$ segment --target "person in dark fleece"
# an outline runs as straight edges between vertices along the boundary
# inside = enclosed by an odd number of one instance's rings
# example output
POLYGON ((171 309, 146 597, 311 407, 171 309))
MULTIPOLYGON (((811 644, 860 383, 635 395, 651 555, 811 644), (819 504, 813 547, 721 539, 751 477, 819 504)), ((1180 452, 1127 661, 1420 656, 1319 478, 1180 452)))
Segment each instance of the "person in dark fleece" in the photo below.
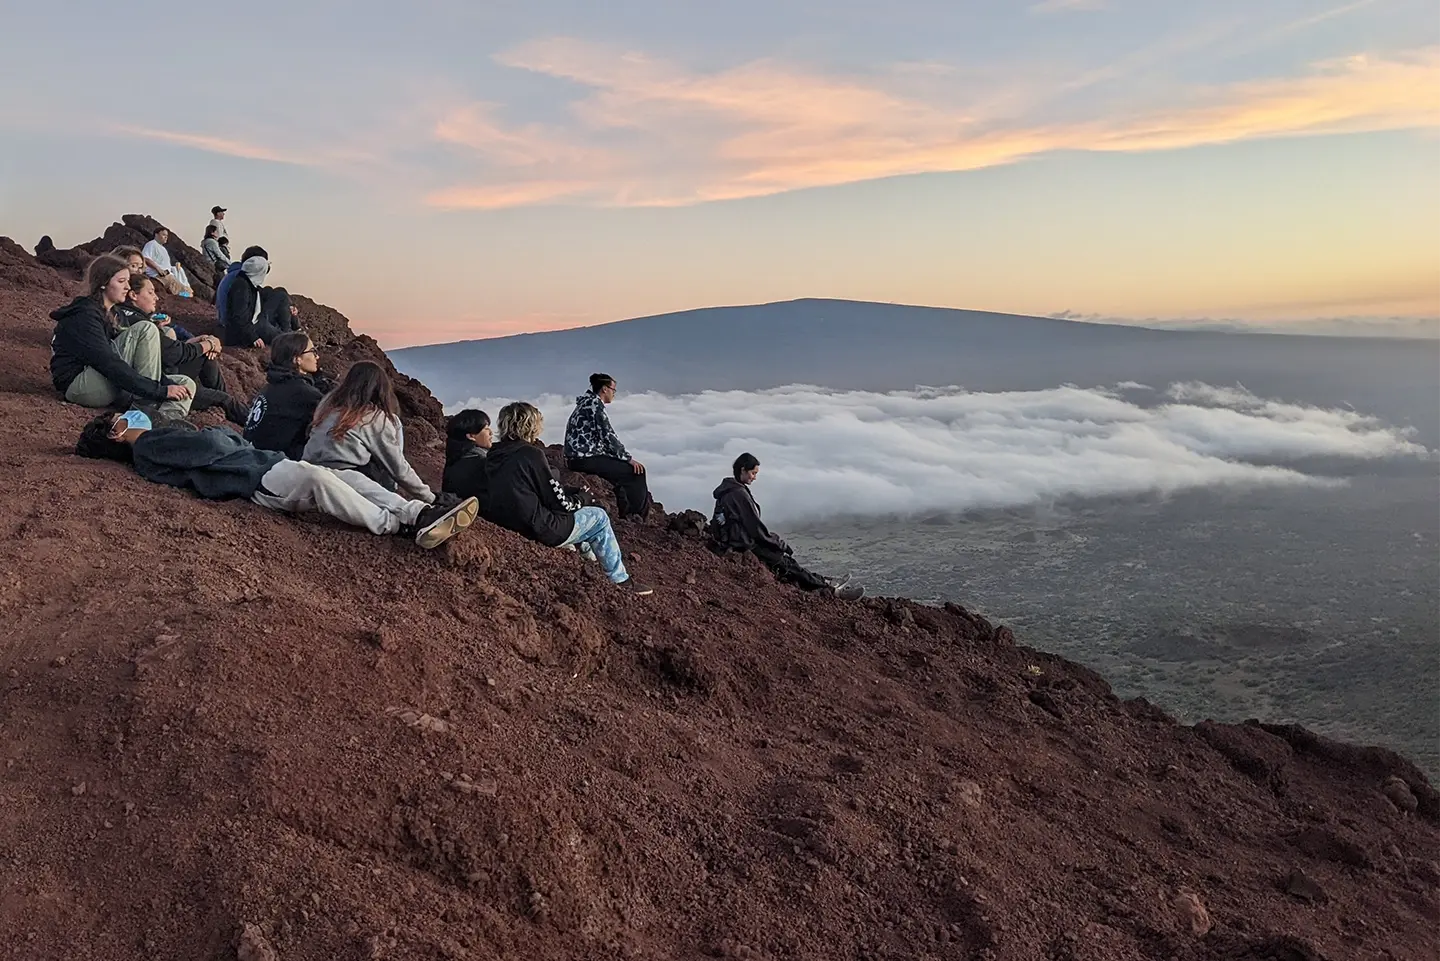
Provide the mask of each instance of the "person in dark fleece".
POLYGON ((442 480, 442 491, 461 496, 473 496, 479 499, 483 512, 486 501, 485 460, 493 442, 490 418, 483 410, 466 409, 450 417, 447 422, 446 460, 442 480))
POLYGON ((712 492, 716 502, 709 530, 712 549, 719 553, 750 551, 772 571, 780 582, 792 584, 805 591, 827 591, 844 600, 856 600, 865 596, 863 587, 828 578, 805 569, 794 559, 792 549, 783 539, 771 532, 761 519, 760 510, 749 489, 759 474, 760 461, 748 452, 740 455, 732 465, 732 477, 726 479, 712 492))
POLYGON ((594 475, 610 482, 614 488, 618 511, 622 518, 631 517, 646 518, 652 502, 648 489, 645 466, 630 455, 613 430, 605 410, 606 405, 613 402, 616 394, 616 382, 609 374, 595 373, 590 376, 591 389, 576 399, 576 406, 567 423, 564 446, 567 467, 572 471, 594 475))
POLYGON ((66 401, 86 407, 101 408, 146 401, 158 404, 159 412, 167 418, 184 419, 190 408, 196 384, 188 376, 163 374, 161 334, 154 323, 138 324, 121 331, 114 318, 114 308, 126 300, 131 274, 125 260, 103 254, 90 263, 87 271, 86 294, 50 314, 56 323, 52 339, 51 375, 53 384, 66 401))
POLYGON ((124 413, 106 412, 91 420, 82 431, 75 452, 82 456, 130 463, 141 477, 149 481, 191 490, 206 499, 246 498, 267 509, 296 513, 317 511, 377 535, 396 534, 413 538, 420 547, 430 550, 471 524, 479 512, 476 499, 450 499, 436 506, 394 495, 358 472, 334 470, 288 459, 282 453, 257 449, 227 427, 196 428, 186 422, 154 427, 147 412, 133 408, 124 413))
POLYGON ((243 436, 258 448, 281 452, 294 461, 302 459, 314 415, 325 394, 334 388, 334 382, 319 372, 318 352, 308 335, 301 330, 277 336, 270 348, 270 360, 266 372, 267 384, 252 401, 243 436))
POLYGON ((245 424, 248 408, 229 394, 218 361, 222 348, 220 340, 212 335, 202 335, 181 339, 165 315, 154 314, 159 301, 153 280, 132 270, 126 302, 114 306, 113 315, 122 330, 138 323, 153 323, 161 332, 160 344, 163 373, 167 375, 179 374, 188 377, 197 384, 191 406, 192 412, 220 406, 231 423, 245 424))
POLYGON ((537 444, 544 425, 541 412, 530 404, 518 402, 507 405, 500 412, 497 425, 502 439, 483 460, 488 493, 484 511, 485 519, 547 546, 561 548, 576 546, 593 554, 612 583, 636 595, 650 595, 654 590, 637 584, 627 572, 609 517, 601 507, 584 507, 560 483, 537 444))
POLYGON ((286 288, 264 286, 271 268, 267 252, 262 247, 252 246, 244 251, 239 262, 231 264, 217 287, 216 300, 217 312, 225 346, 258 347, 271 343, 279 334, 299 330, 298 312, 291 304, 286 288))

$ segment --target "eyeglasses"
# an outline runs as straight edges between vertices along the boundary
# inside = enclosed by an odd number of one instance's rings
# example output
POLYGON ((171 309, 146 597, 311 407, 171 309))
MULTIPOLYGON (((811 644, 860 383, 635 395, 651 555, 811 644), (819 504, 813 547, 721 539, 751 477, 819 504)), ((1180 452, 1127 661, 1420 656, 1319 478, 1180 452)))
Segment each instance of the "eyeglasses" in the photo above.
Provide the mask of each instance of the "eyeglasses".
POLYGON ((312 348, 301 352, 300 356, 310 355, 314 355, 318 356, 318 349, 312 348))

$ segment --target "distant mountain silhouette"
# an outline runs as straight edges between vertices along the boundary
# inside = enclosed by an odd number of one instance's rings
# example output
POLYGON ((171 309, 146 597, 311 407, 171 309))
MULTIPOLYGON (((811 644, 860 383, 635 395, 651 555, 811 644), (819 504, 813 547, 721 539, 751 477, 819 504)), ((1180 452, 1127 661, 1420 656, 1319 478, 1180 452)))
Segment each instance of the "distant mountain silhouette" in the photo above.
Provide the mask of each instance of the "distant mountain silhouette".
POLYGON ((1158 387, 1186 379, 1226 385, 1240 382, 1263 395, 1326 405, 1344 401, 1404 424, 1435 405, 1437 345, 1432 341, 1320 337, 1189 330, 1166 330, 979 311, 822 299, 808 299, 762 305, 697 309, 582 328, 394 350, 389 353, 397 368, 425 382, 447 406, 475 397, 531 397, 546 393, 580 393, 593 370, 614 374, 624 391, 696 392, 704 390, 754 390, 800 382, 838 389, 888 390, 951 384, 985 391, 1045 388, 1068 382, 1089 386, 1136 380, 1158 387), (1397 397, 1396 384, 1415 385, 1397 397))

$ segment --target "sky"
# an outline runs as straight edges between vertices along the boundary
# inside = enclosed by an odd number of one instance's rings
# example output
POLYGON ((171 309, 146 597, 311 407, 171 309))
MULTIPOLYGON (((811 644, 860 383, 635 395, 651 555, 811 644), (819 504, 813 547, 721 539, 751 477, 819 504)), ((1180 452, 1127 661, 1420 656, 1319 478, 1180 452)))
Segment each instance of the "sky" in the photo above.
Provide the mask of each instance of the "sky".
POLYGON ((197 245, 213 204, 223 205, 236 249, 259 242, 273 255, 273 281, 337 307, 386 348, 560 328, 706 306, 831 297, 1081 317, 1236 320, 1274 325, 1338 318, 1440 317, 1440 14, 1432 0, 889 0, 781 0, 584 2, 299 0, 239 17, 234 7, 135 2, 118 11, 95 0, 58 0, 5 6, 0 57, 0 231, 30 248, 45 233, 63 247, 92 239, 124 213, 148 212, 197 245))

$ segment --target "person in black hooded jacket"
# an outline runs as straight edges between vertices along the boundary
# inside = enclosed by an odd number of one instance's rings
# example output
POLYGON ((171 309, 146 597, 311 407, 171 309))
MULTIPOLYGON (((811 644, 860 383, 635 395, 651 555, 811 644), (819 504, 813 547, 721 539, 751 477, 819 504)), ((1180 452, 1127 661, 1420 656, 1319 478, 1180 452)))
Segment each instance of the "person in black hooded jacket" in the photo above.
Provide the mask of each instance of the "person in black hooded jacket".
POLYGON ((485 461, 493 442, 490 418, 483 410, 466 409, 450 417, 447 422, 446 462, 442 479, 442 491, 465 497, 474 496, 480 500, 482 512, 487 500, 487 485, 485 475, 485 461))
POLYGON ((128 265, 118 258, 104 254, 93 260, 87 271, 87 294, 50 314, 56 324, 52 338, 51 374, 54 386, 68 402, 94 409, 142 400, 157 404, 159 413, 170 419, 184 419, 190 408, 196 384, 188 376, 163 374, 161 334, 152 322, 120 330, 113 317, 114 308, 125 301, 131 275, 128 265))
POLYGON ((112 313, 122 330, 138 323, 151 323, 161 329, 160 347, 163 373, 167 375, 184 375, 197 383, 191 406, 192 412, 220 406, 230 422, 243 426, 248 412, 247 406, 229 394, 217 359, 222 351, 221 341, 212 335, 181 338, 181 334, 163 316, 153 313, 159 304, 154 282, 142 273, 136 273, 132 268, 127 301, 116 305, 112 313))
POLYGON ((572 492, 565 489, 550 467, 543 450, 537 445, 543 426, 543 415, 534 405, 517 401, 502 408, 497 425, 502 438, 483 460, 488 495, 481 512, 487 520, 550 547, 576 547, 594 556, 612 583, 639 596, 653 593, 652 588, 639 586, 627 573, 609 517, 602 508, 582 505, 572 492))
POLYGON ((301 460, 315 412, 326 393, 334 387, 333 381, 318 372, 318 354, 310 338, 302 330, 279 335, 271 345, 266 387, 254 398, 245 427, 244 437, 258 448, 281 452, 293 460, 301 460))
POLYGON ((223 310, 217 305, 222 325, 225 346, 256 347, 270 343, 281 334, 299 330, 298 312, 292 305, 286 288, 264 286, 271 268, 268 255, 263 248, 252 246, 245 251, 237 269, 233 263, 222 282, 224 303, 223 310))
POLYGON ((770 531, 761 518, 759 507, 750 490, 750 486, 758 476, 760 463, 756 457, 748 452, 740 455, 732 465, 732 477, 724 479, 713 493, 716 503, 709 529, 712 549, 721 554, 729 552, 750 552, 760 559, 782 583, 792 584, 805 591, 824 590, 848 601, 864 596, 864 588, 822 576, 806 569, 794 559, 792 549, 782 538, 770 531))

